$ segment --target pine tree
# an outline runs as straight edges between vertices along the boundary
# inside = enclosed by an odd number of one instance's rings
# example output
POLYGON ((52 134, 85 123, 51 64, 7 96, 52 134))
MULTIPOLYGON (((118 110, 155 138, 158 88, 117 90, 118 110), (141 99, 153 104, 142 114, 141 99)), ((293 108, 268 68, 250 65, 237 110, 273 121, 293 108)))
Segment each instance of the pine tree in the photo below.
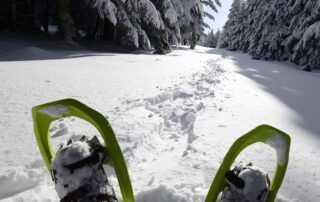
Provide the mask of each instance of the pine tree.
POLYGON ((180 30, 180 28, 178 23, 178 19, 182 16, 183 11, 181 7, 180 6, 180 0, 151 0, 159 12, 162 18, 164 24, 165 32, 167 33, 169 41, 170 44, 174 44, 174 45, 178 44, 181 39, 180 30))
POLYGON ((215 39, 215 35, 213 31, 214 30, 210 30, 210 31, 207 35, 206 37, 205 44, 206 47, 210 47, 212 48, 214 47, 215 39))
POLYGON ((170 52, 170 46, 165 35, 163 22, 157 10, 151 1, 147 0, 128 0, 124 2, 121 0, 91 0, 91 5, 99 11, 100 17, 108 19, 111 23, 115 25, 117 29, 117 34, 120 35, 119 40, 120 44, 136 47, 136 48, 141 47, 147 50, 151 50, 151 41, 154 46, 157 53, 165 53, 170 52))
POLYGON ((141 24, 141 26, 146 32, 151 42, 154 46, 157 54, 165 54, 171 51, 170 46, 168 39, 168 35, 165 29, 165 26, 162 18, 160 13, 156 8, 152 2, 148 0, 128 0, 128 3, 132 2, 131 6, 127 6, 130 8, 130 7, 134 8, 134 12, 137 13, 138 19, 139 24, 141 24))
POLYGON ((221 34, 221 32, 219 29, 215 34, 212 29, 207 35, 205 40, 205 44, 203 44, 207 47, 216 48, 217 46, 217 44, 221 34))
POLYGON ((320 67, 320 2, 317 0, 267 0, 263 1, 257 0, 251 0, 239 7, 240 0, 235 0, 230 10, 229 18, 224 27, 223 33, 218 43, 220 47, 230 50, 240 50, 244 52, 248 52, 254 59, 277 60, 281 61, 288 60, 298 64, 303 65, 305 70, 310 70, 320 67))
MULTIPOLYGON (((187 44, 193 49, 197 43, 204 34, 204 29, 207 25, 204 21, 205 16, 213 19, 212 15, 204 11, 203 7, 208 6, 213 10, 217 11, 216 5, 220 6, 219 0, 118 0, 42 0, 34 1, 25 0, 30 7, 35 6, 34 2, 37 2, 35 14, 36 18, 34 25, 36 25, 38 31, 44 32, 48 34, 48 29, 49 25, 57 25, 60 32, 65 40, 69 41, 86 39, 90 40, 98 38, 101 39, 111 39, 123 45, 149 50, 156 49, 155 53, 164 54, 170 52, 170 45, 187 44)), ((9 21, 9 17, 0 13, 0 22, 9 21)), ((0 6, 0 11, 8 10, 10 15, 11 9, 4 6, 0 6)), ((1 28, 7 28, 10 26, 4 26, 1 28)), ((2 0, 6 2, 9 0, 2 0)))
POLYGON ((219 1, 219 0, 214 1, 210 0, 184 0, 186 1, 181 1, 181 3, 183 10, 183 14, 179 21, 180 28, 182 37, 182 43, 185 44, 190 44, 190 49, 194 49, 197 43, 204 31, 204 27, 207 25, 204 22, 204 17, 205 15, 209 16, 209 14, 205 12, 203 6, 206 5, 210 6, 213 10, 217 11, 215 5, 221 5, 219 1))
POLYGON ((223 32, 222 33, 221 38, 219 41, 219 47, 223 48, 227 48, 229 50, 235 50, 238 48, 238 44, 235 38, 237 33, 235 30, 235 28, 240 22, 240 14, 244 4, 243 0, 234 0, 229 11, 228 19, 223 28, 223 32))
POLYGON ((304 66, 304 70, 311 70, 316 68, 320 69, 320 2, 317 0, 304 1, 303 5, 292 4, 294 5, 291 11, 294 12, 300 10, 299 14, 295 15, 297 17, 292 19, 291 28, 295 27, 295 29, 292 33, 296 39, 300 39, 298 43, 293 47, 293 53, 290 58, 291 61, 304 66), (295 22, 299 19, 300 23, 295 25, 295 22))
POLYGON ((215 34, 215 41, 216 39, 215 44, 215 48, 218 47, 218 42, 221 36, 221 34, 222 32, 218 29, 216 33, 215 34))

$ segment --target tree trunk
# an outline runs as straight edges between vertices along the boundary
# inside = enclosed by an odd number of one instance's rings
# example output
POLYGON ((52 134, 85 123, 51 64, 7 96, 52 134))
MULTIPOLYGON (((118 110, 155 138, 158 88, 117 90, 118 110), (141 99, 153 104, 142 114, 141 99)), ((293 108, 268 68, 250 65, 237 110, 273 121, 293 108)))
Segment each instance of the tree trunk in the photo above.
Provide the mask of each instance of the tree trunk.
POLYGON ((197 43, 198 38, 195 32, 192 33, 191 42, 190 41, 191 45, 190 43, 190 49, 195 49, 195 47, 197 43))
POLYGON ((75 36, 75 32, 73 20, 69 10, 70 0, 58 0, 58 18, 60 22, 61 27, 63 32, 63 39, 67 41, 71 43, 75 36))
POLYGON ((50 7, 49 2, 49 0, 45 0, 45 14, 44 19, 45 17, 44 22, 44 27, 45 33, 48 33, 49 21, 49 5, 50 7))

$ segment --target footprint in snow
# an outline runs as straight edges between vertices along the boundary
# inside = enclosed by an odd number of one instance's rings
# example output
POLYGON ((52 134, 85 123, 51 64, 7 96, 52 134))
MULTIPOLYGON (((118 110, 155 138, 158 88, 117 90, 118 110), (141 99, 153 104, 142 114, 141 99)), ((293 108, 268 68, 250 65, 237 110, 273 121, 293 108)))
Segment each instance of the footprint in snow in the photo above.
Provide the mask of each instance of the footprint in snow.
POLYGON ((60 129, 51 136, 53 138, 59 137, 69 133, 69 131, 67 127, 64 127, 60 129))
MULTIPOLYGON (((203 99, 214 96, 215 85, 220 83, 220 79, 223 71, 220 66, 215 63, 215 61, 209 61, 208 66, 202 71, 193 74, 191 78, 186 78, 180 83, 164 89, 158 86, 155 87, 163 91, 156 96, 137 99, 126 99, 123 103, 126 107, 119 107, 114 110, 114 113, 121 111, 125 113, 130 110, 141 107, 150 112, 146 116, 150 118, 159 117, 163 119, 163 130, 160 132, 168 134, 167 136, 163 136, 176 141, 187 135, 187 143, 191 144, 194 140, 198 138, 194 133, 194 125, 198 112, 202 110, 205 106, 203 99)), ((217 110, 222 111, 221 107, 217 110)), ((186 152, 183 156, 188 154, 186 152)))

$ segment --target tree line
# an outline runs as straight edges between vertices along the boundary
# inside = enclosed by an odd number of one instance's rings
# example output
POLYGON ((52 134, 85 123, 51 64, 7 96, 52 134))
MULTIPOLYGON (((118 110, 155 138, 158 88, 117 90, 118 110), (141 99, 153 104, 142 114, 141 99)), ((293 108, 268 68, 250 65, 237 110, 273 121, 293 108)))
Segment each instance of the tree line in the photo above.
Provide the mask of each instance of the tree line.
POLYGON ((165 54, 171 51, 170 46, 179 43, 186 45, 190 45, 190 48, 194 48, 204 33, 204 28, 209 26, 204 21, 205 16, 213 19, 212 15, 204 10, 204 6, 208 6, 213 10, 217 12, 217 6, 221 6, 219 0, 1 0, 0 11, 0 29, 7 29, 18 32, 23 31, 28 31, 34 33, 50 33, 50 28, 55 27, 58 34, 67 41, 105 39, 113 40, 122 45, 149 50, 154 48, 156 53, 165 54))
POLYGON ((218 46, 233 51, 239 50, 252 55, 254 59, 275 60, 282 61, 289 60, 294 63, 302 65, 304 70, 311 71, 320 67, 320 0, 234 0, 228 18, 218 42, 218 46))

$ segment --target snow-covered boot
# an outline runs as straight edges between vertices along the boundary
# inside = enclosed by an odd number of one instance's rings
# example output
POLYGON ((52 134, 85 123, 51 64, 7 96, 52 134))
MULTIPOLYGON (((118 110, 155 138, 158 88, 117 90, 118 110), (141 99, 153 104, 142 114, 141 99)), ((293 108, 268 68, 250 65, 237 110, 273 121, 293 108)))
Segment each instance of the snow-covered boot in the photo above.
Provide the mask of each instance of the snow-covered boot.
POLYGON ((117 201, 113 188, 109 183, 107 177, 103 168, 102 163, 108 156, 98 140, 96 136, 89 141, 84 135, 80 140, 74 142, 70 139, 67 144, 61 146, 56 156, 51 165, 51 170, 52 178, 55 183, 55 188, 60 198, 60 202, 99 202, 97 201, 113 202, 117 201))
POLYGON ((264 202, 267 197, 269 192, 270 182, 268 175, 262 169, 252 165, 251 163, 245 166, 241 163, 234 167, 234 169, 229 171, 226 173, 227 185, 222 194, 220 201, 225 202, 264 202))

